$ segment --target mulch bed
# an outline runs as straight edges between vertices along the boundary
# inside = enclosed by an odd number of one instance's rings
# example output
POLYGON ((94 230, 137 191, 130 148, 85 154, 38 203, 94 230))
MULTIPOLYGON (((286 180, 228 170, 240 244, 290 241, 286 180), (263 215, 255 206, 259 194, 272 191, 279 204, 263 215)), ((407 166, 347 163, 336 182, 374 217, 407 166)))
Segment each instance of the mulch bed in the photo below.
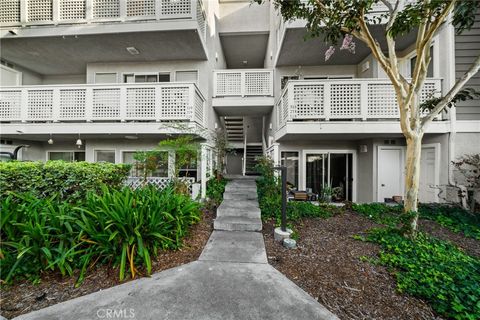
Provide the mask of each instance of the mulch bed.
MULTIPOLYGON (((6 318, 10 318, 78 297, 130 281, 131 279, 121 282, 118 280, 119 269, 108 265, 100 265, 89 271, 81 287, 75 288, 76 277, 63 277, 57 272, 50 272, 42 275, 40 283, 35 285, 26 280, 18 281, 12 286, 1 286, 0 309, 0 314, 6 318)), ((163 251, 155 258, 152 257, 152 273, 158 272, 197 260, 201 253, 213 229, 212 226, 214 215, 214 211, 205 211, 202 220, 191 228, 189 235, 184 240, 184 247, 176 251, 163 251)))
POLYGON ((376 257, 380 248, 375 244, 355 240, 351 236, 361 234, 367 230, 378 225, 365 218, 353 213, 345 213, 325 220, 316 218, 304 219, 297 229, 299 233, 298 248, 293 250, 286 249, 273 239, 273 222, 264 223, 264 237, 269 263, 293 281, 341 319, 443 319, 434 314, 428 304, 420 299, 398 293, 394 277, 383 267, 359 260, 361 256, 376 257))

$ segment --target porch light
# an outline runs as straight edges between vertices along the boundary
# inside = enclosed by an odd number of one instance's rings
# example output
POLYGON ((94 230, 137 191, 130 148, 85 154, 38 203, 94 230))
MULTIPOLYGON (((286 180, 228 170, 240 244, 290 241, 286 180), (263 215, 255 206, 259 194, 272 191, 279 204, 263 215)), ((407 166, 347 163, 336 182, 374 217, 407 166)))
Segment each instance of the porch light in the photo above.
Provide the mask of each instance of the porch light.
POLYGON ((83 144, 81 138, 80 140, 80 135, 79 133, 79 138, 77 139, 76 144, 78 148, 82 148, 81 147, 83 144))
POLYGON ((50 137, 47 142, 49 145, 53 145, 54 144, 54 140, 52 138, 52 134, 50 134, 50 137))

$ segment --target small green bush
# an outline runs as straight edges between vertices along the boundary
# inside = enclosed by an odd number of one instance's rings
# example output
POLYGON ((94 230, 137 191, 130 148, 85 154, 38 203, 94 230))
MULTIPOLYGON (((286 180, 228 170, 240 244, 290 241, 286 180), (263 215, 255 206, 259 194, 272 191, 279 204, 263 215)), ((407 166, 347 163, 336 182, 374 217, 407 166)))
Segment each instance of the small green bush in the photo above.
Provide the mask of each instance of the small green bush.
POLYGON ((0 162, 0 198, 5 198, 10 192, 21 193, 28 192, 38 197, 44 197, 48 198, 55 196, 58 200, 77 201, 85 198, 87 191, 100 191, 103 186, 120 189, 129 172, 130 166, 121 164, 77 162, 54 161, 40 162, 23 162, 13 161, 11 162, 0 162))
POLYGON ((110 189, 104 186, 99 193, 89 192, 84 200, 74 204, 60 201, 55 197, 40 199, 31 194, 12 194, 0 200, 1 226, 0 240, 2 244, 0 258, 1 278, 7 282, 14 278, 24 277, 36 280, 43 270, 58 270, 63 274, 72 275, 74 270, 80 270, 78 284, 82 281, 88 268, 95 263, 112 263, 120 266, 119 278, 123 280, 128 270, 134 278, 139 265, 144 266, 150 275, 151 269, 151 256, 157 254, 158 249, 175 249, 179 247, 190 226, 200 219, 199 204, 187 196, 175 193, 171 187, 160 191, 152 186, 136 189, 124 188, 120 190, 110 189))
POLYGON ((328 205, 316 205, 312 203, 308 202, 298 201, 292 201, 287 204, 287 218, 292 221, 296 221, 302 218, 308 217, 313 218, 328 218, 340 213, 342 209, 334 206, 328 205))
POLYGON ((399 230, 391 228, 372 229, 364 240, 379 244, 383 249, 377 262, 391 268, 395 273, 398 290, 428 300, 435 311, 449 318, 458 319, 480 319, 480 259, 469 256, 450 243, 429 237, 421 233, 413 240, 404 237, 399 230))
POLYGON ((223 178, 225 177, 220 177, 220 179, 217 179, 217 177, 215 177, 207 181, 207 185, 206 194, 210 201, 211 206, 213 206, 218 207, 221 203, 223 200, 223 194, 225 191, 225 187, 227 183, 227 179, 223 178))
POLYGON ((465 236, 480 240, 480 215, 471 213, 459 207, 442 204, 421 204, 419 207, 419 213, 421 218, 435 221, 441 225, 455 232, 463 232, 465 236))

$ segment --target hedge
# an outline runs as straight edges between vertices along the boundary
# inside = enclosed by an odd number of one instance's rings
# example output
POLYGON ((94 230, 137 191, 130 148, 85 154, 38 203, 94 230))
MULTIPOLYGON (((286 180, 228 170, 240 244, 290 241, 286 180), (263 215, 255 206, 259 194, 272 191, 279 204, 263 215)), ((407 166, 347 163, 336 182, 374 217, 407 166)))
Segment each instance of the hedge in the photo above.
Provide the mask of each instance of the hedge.
POLYGON ((41 162, 24 162, 12 161, 12 162, 0 162, 0 197, 2 199, 12 192, 21 193, 28 192, 38 197, 49 197, 56 196, 60 200, 76 201, 85 198, 87 191, 100 191, 103 185, 116 189, 121 188, 129 172, 130 166, 122 164, 78 162, 53 161, 41 162))

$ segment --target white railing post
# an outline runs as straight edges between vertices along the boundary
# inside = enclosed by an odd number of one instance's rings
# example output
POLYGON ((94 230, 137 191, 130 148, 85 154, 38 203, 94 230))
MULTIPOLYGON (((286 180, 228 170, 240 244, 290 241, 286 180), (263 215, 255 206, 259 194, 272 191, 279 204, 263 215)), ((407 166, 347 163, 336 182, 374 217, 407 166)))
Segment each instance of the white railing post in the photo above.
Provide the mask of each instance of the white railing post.
POLYGON ((273 88, 274 84, 273 86, 273 70, 270 70, 269 73, 269 79, 268 77, 269 85, 269 95, 272 96, 274 95, 273 88))
POLYGON ((85 91, 85 114, 86 122, 91 122, 93 119, 93 88, 91 88, 87 87, 85 91))
POLYGON ((57 87, 53 89, 52 98, 52 118, 53 122, 59 122, 60 120, 60 89, 57 87))
POLYGON ((243 157, 243 161, 242 166, 243 164, 242 171, 242 175, 245 176, 246 174, 246 169, 247 151, 247 141, 248 127, 245 127, 244 130, 244 148, 243 157))
POLYGON ((295 105, 294 96, 294 83, 289 81, 287 84, 288 99, 287 108, 287 115, 286 120, 287 122, 293 120, 291 119, 296 118, 296 112, 292 112, 294 111, 291 109, 295 108, 296 109, 294 103, 295 105))
POLYGON ((367 120, 368 110, 368 83, 364 81, 363 80, 360 84, 360 110, 361 116, 363 121, 367 120))
POLYGON ((59 21, 60 13, 60 1, 62 0, 53 0, 52 3, 52 19, 54 24, 57 25, 59 21))
POLYGON ((127 115, 126 109, 127 95, 127 91, 125 86, 121 86, 120 89, 120 121, 125 123, 127 115))
POLYGON ((21 122, 25 123, 26 121, 27 123, 28 115, 28 91, 26 88, 22 88, 21 91, 21 108, 20 112, 21 122))
POLYGON ((330 83, 324 83, 324 116, 326 121, 328 121, 330 120, 331 112, 331 92, 330 87, 331 89, 330 83))
POLYGON ((188 96, 189 106, 189 112, 191 112, 190 119, 191 121, 196 122, 195 111, 195 88, 194 84, 190 84, 188 85, 189 89, 188 91, 189 93, 189 98, 188 96))
POLYGON ((206 197, 207 175, 207 153, 206 146, 205 144, 201 144, 201 199, 205 199, 206 197))
POLYGON ((214 71, 213 72, 213 97, 217 97, 218 93, 217 94, 218 82, 218 72, 214 71))
POLYGON ((28 21, 28 11, 27 7, 28 5, 27 1, 29 0, 20 0, 20 21, 24 26, 28 21))
POLYGON ((190 7, 191 15, 191 19, 193 20, 197 20, 197 1, 199 0, 190 0, 190 4, 191 8, 190 7))
POLYGON ((85 18, 88 24, 89 23, 90 23, 93 18, 93 1, 96 1, 94 0, 86 0, 85 5, 85 18))
POLYGON ((245 87, 245 82, 246 80, 245 73, 244 71, 240 71, 241 76, 241 80, 240 83, 241 81, 240 93, 243 98, 245 95, 246 90, 245 87))
POLYGON ((161 120, 162 97, 161 88, 159 85, 156 85, 155 88, 155 118, 156 122, 160 122, 161 120))
POLYGON ((127 0, 121 0, 119 6, 119 11, 120 19, 121 21, 125 21, 127 16, 127 0))

